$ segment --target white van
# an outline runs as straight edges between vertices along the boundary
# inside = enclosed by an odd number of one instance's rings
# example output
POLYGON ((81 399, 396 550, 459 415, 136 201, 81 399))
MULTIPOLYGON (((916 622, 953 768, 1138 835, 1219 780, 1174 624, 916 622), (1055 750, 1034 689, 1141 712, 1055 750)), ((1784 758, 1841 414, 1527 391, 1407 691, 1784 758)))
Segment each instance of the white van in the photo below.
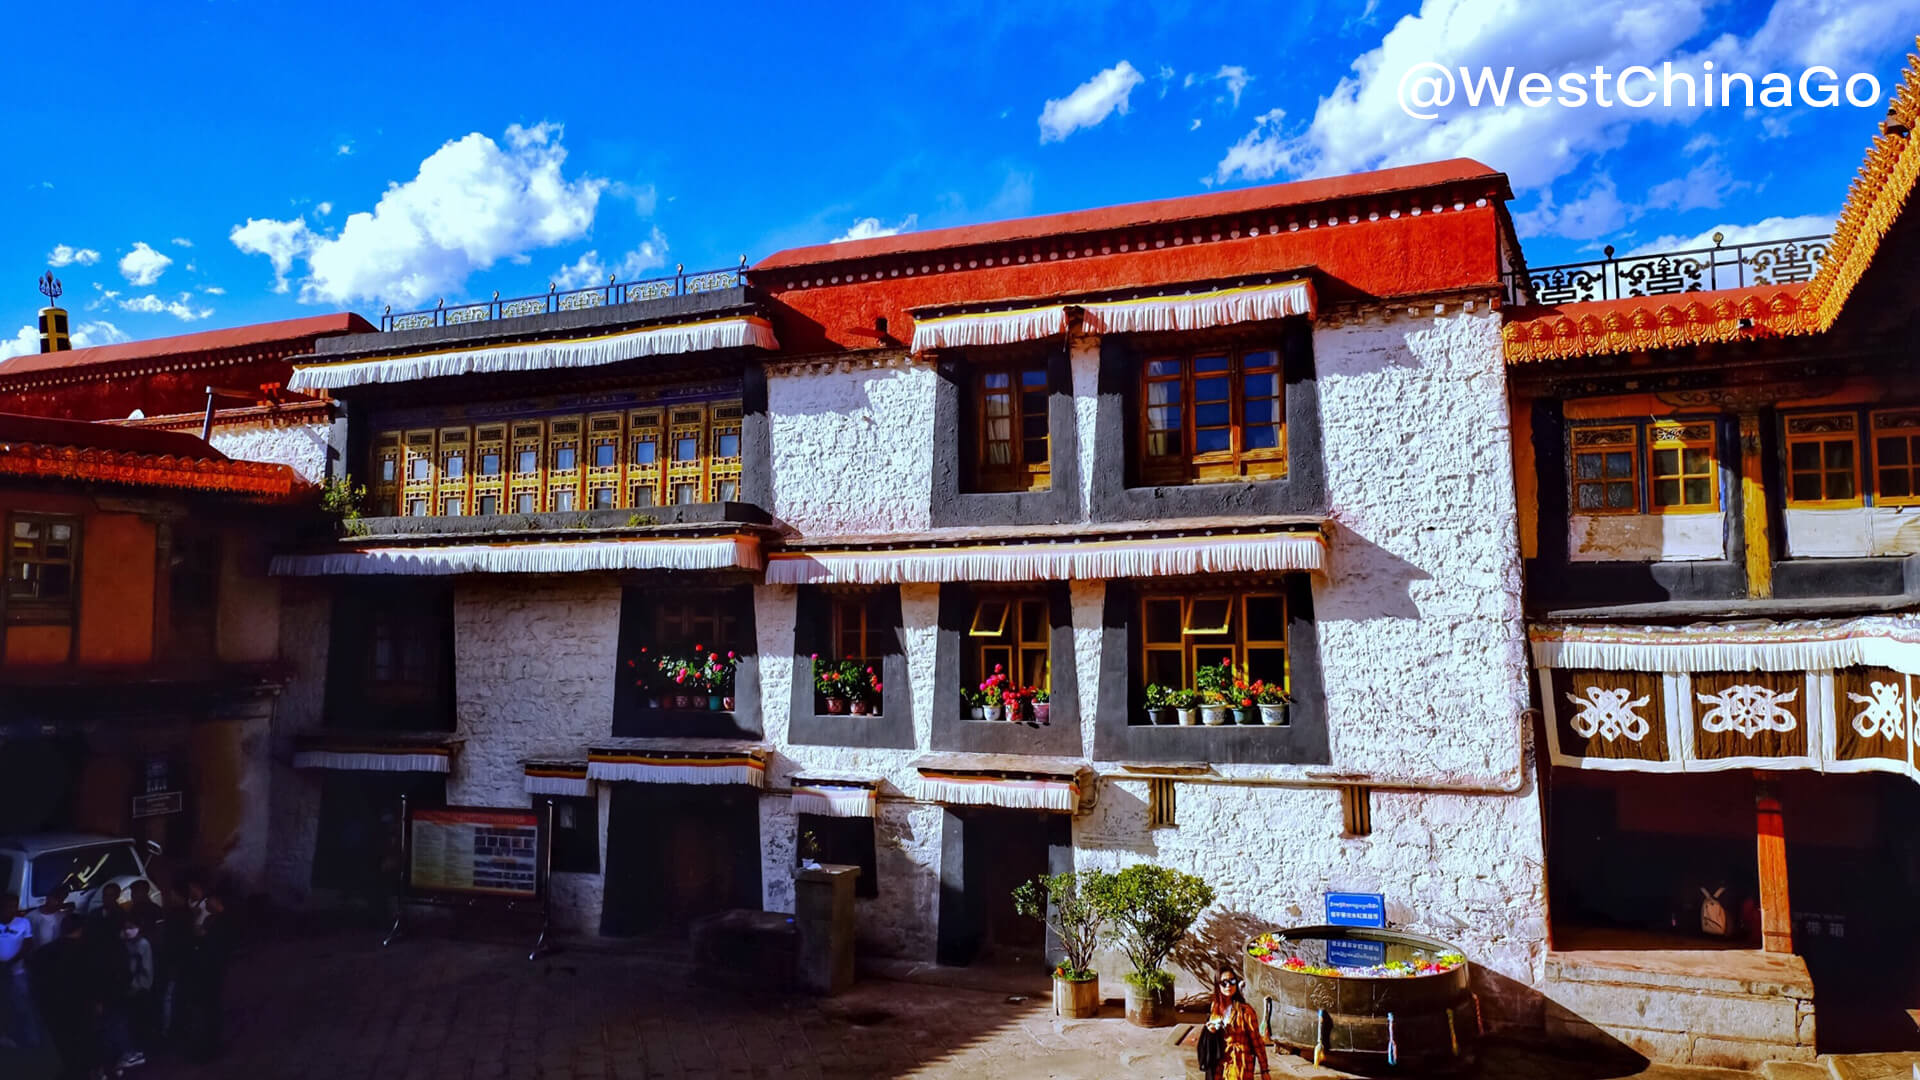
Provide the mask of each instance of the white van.
POLYGON ((65 884, 76 913, 89 914, 100 906, 100 889, 109 882, 119 884, 123 903, 135 881, 147 881, 157 901, 161 895, 147 876, 147 859, 161 852, 158 844, 94 834, 45 833, 0 838, 0 894, 15 894, 23 911, 39 907, 51 889, 65 884))

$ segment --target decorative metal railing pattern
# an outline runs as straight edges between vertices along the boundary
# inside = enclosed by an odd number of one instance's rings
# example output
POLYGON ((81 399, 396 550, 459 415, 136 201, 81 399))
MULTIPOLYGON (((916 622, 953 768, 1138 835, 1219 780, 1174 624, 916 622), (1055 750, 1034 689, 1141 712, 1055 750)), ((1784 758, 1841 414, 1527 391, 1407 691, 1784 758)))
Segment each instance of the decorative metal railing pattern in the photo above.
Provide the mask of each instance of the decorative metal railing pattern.
POLYGON ((381 316, 380 327, 383 332, 459 325, 516 317, 656 300, 668 297, 734 288, 745 284, 746 256, 742 256, 737 267, 688 273, 682 263, 671 276, 620 283, 610 278, 606 286, 560 291, 552 284, 546 294, 502 299, 496 291, 491 300, 451 305, 442 300, 433 308, 395 314, 389 306, 381 316))
POLYGON ((1606 246, 1603 260, 1530 268, 1523 274, 1506 274, 1507 300, 1514 303, 1559 304, 1801 282, 1811 279, 1828 253, 1830 236, 1824 235, 1724 246, 1724 233, 1714 233, 1714 247, 1615 258, 1613 245, 1606 246))

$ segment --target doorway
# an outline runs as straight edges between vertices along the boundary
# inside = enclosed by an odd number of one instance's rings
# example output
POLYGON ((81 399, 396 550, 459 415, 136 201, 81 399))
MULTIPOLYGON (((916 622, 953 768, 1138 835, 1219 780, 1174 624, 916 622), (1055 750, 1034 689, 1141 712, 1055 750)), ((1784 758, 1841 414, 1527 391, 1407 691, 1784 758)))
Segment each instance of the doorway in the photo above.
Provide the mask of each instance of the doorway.
POLYGON ((320 813, 311 880, 314 887, 338 890, 347 898, 360 901, 376 911, 384 911, 387 896, 397 884, 401 871, 402 827, 400 815, 403 796, 411 809, 442 807, 445 803, 445 775, 425 772, 329 771, 323 773, 320 813))
POLYGON ((691 923, 702 916, 733 909, 762 909, 761 848, 757 789, 743 785, 687 785, 619 783, 611 791, 608 826, 606 877, 601 932, 609 936, 682 935, 691 923))
POLYGON ((1013 908, 1012 893, 1018 886, 1039 876, 1072 868, 1071 827, 1068 815, 1027 810, 969 807, 948 809, 944 823, 937 957, 940 963, 960 965, 979 964, 1033 967, 1046 964, 1046 931, 1040 921, 1020 916, 1013 908))

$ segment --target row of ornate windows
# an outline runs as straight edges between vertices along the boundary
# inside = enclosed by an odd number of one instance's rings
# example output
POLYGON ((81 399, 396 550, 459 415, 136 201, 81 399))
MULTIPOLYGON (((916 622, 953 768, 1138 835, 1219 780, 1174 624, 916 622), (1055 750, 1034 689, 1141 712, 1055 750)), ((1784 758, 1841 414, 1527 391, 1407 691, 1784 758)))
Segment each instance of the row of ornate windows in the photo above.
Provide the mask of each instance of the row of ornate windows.
MULTIPOLYGON (((1570 429, 1570 508, 1576 514, 1617 514, 1718 512, 1722 506, 1719 464, 1722 459, 1717 423, 1711 418, 1577 424, 1570 429)), ((1920 505, 1920 409, 1788 414, 1782 421, 1787 507, 1815 509, 1860 507, 1870 495, 1876 505, 1920 505)))
POLYGON ((381 431, 374 437, 371 494, 375 515, 452 516, 631 508, 738 500, 741 471, 741 401, 687 403, 582 415, 510 419, 492 423, 381 431))

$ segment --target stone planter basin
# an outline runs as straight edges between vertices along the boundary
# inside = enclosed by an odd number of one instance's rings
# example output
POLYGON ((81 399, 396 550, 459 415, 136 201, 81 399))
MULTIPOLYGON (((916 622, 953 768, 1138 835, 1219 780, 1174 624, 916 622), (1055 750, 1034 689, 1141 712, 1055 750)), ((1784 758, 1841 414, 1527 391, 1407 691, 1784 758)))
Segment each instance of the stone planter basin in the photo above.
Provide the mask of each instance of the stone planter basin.
POLYGON ((1391 930, 1332 926, 1302 926, 1275 933, 1312 969, 1333 968, 1339 975, 1284 967, 1278 953, 1269 960, 1244 952, 1246 995, 1275 1040, 1313 1060, 1317 1052, 1323 1065, 1345 1071, 1375 1074, 1427 1073, 1467 1064, 1480 1034, 1479 1008, 1469 987, 1470 965, 1465 962, 1426 974, 1385 974, 1378 966, 1394 963, 1415 970, 1457 950, 1441 940, 1391 930))

